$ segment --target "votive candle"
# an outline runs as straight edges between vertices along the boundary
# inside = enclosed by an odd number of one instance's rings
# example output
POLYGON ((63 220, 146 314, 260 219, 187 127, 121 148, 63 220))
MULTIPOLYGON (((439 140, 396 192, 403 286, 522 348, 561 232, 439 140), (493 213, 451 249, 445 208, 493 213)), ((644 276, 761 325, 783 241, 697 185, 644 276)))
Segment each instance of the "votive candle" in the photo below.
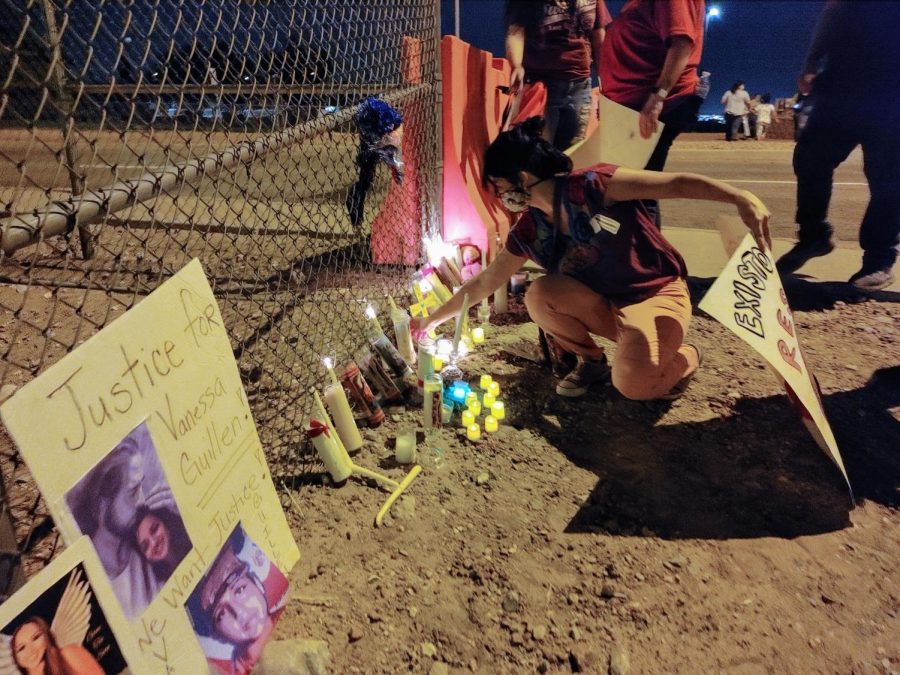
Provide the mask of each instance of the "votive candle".
POLYGON ((498 431, 498 422, 496 418, 492 415, 488 415, 485 419, 484 423, 485 431, 492 433, 498 431))
POLYGON ((479 385, 482 390, 487 390, 490 384, 493 380, 491 375, 487 374, 482 374, 479 381, 479 385))
POLYGON ((477 423, 473 423, 466 427, 468 428, 466 434, 468 440, 473 441, 479 440, 481 436, 481 427, 477 423))
POLYGON ((467 428, 474 424, 475 420, 475 416, 472 411, 467 409, 462 412, 462 426, 467 428))
POLYGON ((483 396, 482 402, 483 406, 486 410, 490 410, 494 404, 496 397, 492 394, 490 392, 486 392, 483 396))
POLYGON ((478 402, 477 399, 468 404, 468 410, 476 417, 481 414, 482 406, 480 402, 478 402))
POLYGON ((505 418, 505 406, 502 401, 497 400, 493 404, 491 408, 491 413, 496 419, 501 420, 505 418))
POLYGON ((476 345, 483 344, 485 340, 484 329, 480 327, 477 327, 472 330, 472 342, 476 345))
POLYGON ((465 399, 465 403, 467 407, 471 407, 472 403, 478 401, 477 393, 473 391, 469 391, 466 395, 465 399))
POLYGON ((500 386, 498 382, 492 380, 487 387, 487 391, 492 394, 496 397, 500 395, 500 386))

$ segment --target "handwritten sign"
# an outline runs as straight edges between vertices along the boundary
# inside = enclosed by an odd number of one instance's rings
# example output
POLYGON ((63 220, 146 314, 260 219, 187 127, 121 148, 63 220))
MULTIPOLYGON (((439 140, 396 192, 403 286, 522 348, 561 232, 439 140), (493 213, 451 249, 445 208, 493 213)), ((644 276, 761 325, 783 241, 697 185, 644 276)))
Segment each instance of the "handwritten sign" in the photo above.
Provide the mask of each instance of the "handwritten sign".
POLYGON ((850 486, 837 444, 825 414, 818 385, 804 358, 792 313, 781 282, 770 253, 757 247, 751 235, 747 234, 735 249, 731 258, 700 304, 701 309, 720 322, 760 353, 773 369, 817 443, 839 469, 850 486))
POLYGON ((81 538, 67 549, 0 607, 0 673, 31 672, 37 663, 65 664, 67 672, 90 673, 101 672, 118 673, 128 669, 132 672, 145 672, 145 663, 138 651, 106 580, 103 570, 87 538, 81 538), (53 637, 45 641, 41 637, 53 637))
POLYGON ((199 263, 196 259, 142 302, 26 386, 0 408, 0 413, 31 471, 67 544, 88 534, 127 618, 139 652, 149 661, 153 673, 206 672, 205 657, 197 641, 187 638, 193 631, 184 606, 197 583, 204 576, 238 523, 276 566, 286 574, 300 557, 276 493, 219 310, 199 263))

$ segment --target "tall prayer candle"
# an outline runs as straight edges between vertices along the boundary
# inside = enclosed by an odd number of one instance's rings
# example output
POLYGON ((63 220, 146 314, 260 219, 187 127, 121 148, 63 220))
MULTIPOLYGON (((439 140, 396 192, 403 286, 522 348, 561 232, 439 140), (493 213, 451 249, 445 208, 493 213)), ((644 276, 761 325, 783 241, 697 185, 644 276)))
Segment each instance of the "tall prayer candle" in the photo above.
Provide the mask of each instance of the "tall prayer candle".
POLYGON ((466 292, 463 297, 461 310, 457 318, 456 327, 453 340, 453 354, 458 354, 459 343, 462 335, 463 324, 468 311, 468 302, 469 296, 466 292))
POLYGON ((313 418, 305 430, 316 450, 319 457, 325 465, 328 472, 335 483, 342 483, 352 474, 352 463, 346 452, 339 446, 334 437, 334 433, 328 428, 327 424, 313 418))
POLYGON ((325 390, 325 402, 331 414, 337 433, 348 453, 356 452, 362 447, 363 441, 355 422, 353 414, 345 393, 343 387, 338 383, 328 386, 325 390))

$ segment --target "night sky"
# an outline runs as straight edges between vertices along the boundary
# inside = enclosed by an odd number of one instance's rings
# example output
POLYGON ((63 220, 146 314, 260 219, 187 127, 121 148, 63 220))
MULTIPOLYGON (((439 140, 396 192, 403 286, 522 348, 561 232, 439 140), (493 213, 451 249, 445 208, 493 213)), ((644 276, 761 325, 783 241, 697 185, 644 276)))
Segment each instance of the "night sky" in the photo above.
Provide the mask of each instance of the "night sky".
MULTIPOLYGON (((712 89, 702 111, 706 113, 718 113, 722 111, 720 95, 737 80, 743 80, 751 95, 768 92, 775 98, 792 96, 795 92, 795 83, 824 0, 724 0, 718 3, 707 0, 707 7, 718 6, 722 13, 718 19, 711 19, 704 49, 703 68, 712 72, 712 89)), ((460 0, 461 13, 461 39, 501 57, 504 53, 504 28, 503 15, 505 0, 460 0)), ((442 29, 444 34, 453 33, 453 0, 442 0, 442 29)), ((607 0, 607 5, 614 18, 625 0, 607 0)))

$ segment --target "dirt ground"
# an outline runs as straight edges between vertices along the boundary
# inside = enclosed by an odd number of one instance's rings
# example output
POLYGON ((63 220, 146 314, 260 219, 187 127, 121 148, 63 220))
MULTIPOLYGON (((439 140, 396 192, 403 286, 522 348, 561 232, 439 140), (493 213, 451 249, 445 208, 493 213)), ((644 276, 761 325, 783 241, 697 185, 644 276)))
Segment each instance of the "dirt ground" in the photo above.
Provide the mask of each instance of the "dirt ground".
MULTIPOLYGON (((285 504, 304 556, 292 575, 294 597, 278 635, 327 640, 335 673, 607 673, 683 673, 900 673, 900 306, 895 292, 865 302, 838 285, 793 281, 787 288, 808 358, 823 388, 825 406, 847 465, 855 504, 836 468, 815 445, 762 361, 743 343, 710 318, 696 315, 689 337, 705 349, 706 362, 685 397, 673 404, 630 402, 606 387, 577 402, 556 397, 549 369, 504 351, 534 341, 536 330, 519 306, 464 365, 472 376, 489 371, 501 384, 509 415, 499 432, 473 445, 453 425, 418 443, 424 470, 383 530, 371 526, 385 493, 353 480, 340 489, 319 485, 299 488, 285 504), (434 448, 440 449, 444 465, 434 468, 434 448)), ((793 144, 783 141, 725 143, 709 136, 689 135, 675 143, 669 169, 701 172, 735 182, 759 194, 773 211, 773 234, 786 237, 793 233, 794 186, 790 163, 793 144)), ((853 243, 868 196, 858 152, 837 173, 832 215, 839 240, 853 243)), ((420 411, 413 406, 368 433, 358 462, 402 476, 391 457, 397 430, 419 423, 420 411)), ((714 227, 717 206, 672 202, 663 205, 665 227, 714 227)), ((711 280, 693 280, 695 306, 711 280)))
MULTIPOLYGON (((468 376, 489 372, 500 382, 509 413, 499 432, 476 443, 467 442, 454 425, 419 440, 419 457, 425 468, 381 530, 372 521, 386 494, 354 480, 337 489, 326 485, 304 487, 290 496, 288 514, 304 556, 292 574, 294 597, 278 630, 279 636, 323 639, 330 645, 333 673, 442 673, 615 672, 627 660, 633 673, 888 673, 900 670, 900 491, 900 306, 894 302, 850 302, 832 286, 788 286, 801 338, 823 389, 825 405, 842 451, 856 500, 854 504, 838 471, 813 442, 760 358, 711 318, 697 316, 690 337, 706 351, 706 362, 685 396, 674 404, 628 402, 607 386, 578 401, 557 398, 549 370, 505 350, 519 352, 537 333, 519 304, 500 326, 489 327, 487 343, 464 362, 468 376), (441 451, 442 466, 434 468, 434 448, 441 451)), ((368 431, 358 462, 400 476, 391 449, 396 430, 419 423, 419 408, 395 412, 382 427, 368 431)), ((692 287, 695 303, 706 289, 696 282, 692 287)))

